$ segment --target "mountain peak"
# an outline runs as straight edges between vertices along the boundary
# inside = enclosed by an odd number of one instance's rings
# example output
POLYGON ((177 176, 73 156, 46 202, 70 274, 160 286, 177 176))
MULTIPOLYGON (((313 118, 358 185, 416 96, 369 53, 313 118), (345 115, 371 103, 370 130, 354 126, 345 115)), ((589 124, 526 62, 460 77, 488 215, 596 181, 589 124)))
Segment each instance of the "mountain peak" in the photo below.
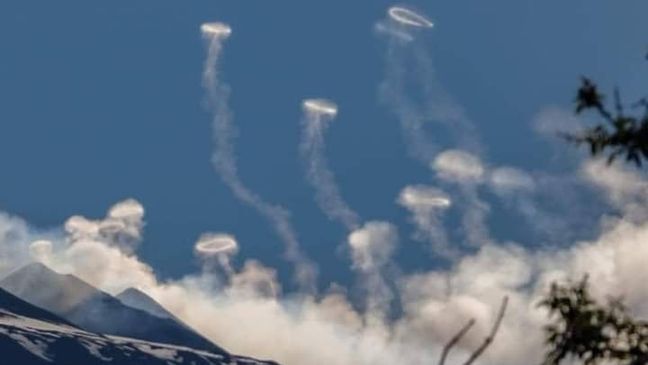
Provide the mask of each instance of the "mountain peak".
POLYGON ((15 271, 0 282, 0 288, 34 305, 45 309, 88 331, 112 335, 135 338, 162 343, 181 345, 222 354, 228 353, 214 344, 177 319, 151 298, 137 289, 126 290, 124 302, 94 287, 73 275, 60 274, 39 263, 32 263, 15 271), (127 304, 134 302, 134 306, 127 304))
POLYGON ((34 262, 20 268, 11 273, 0 282, 0 287, 36 306, 43 307, 58 314, 65 313, 71 310, 79 304, 96 296, 107 295, 75 276, 71 275, 63 275, 51 269, 45 265, 39 262, 34 262))
POLYGON ((5 312, 1 314, 6 316, 8 311, 13 314, 36 319, 41 321, 60 324, 71 327, 75 327, 74 325, 60 317, 43 309, 33 305, 0 288, 0 310, 5 312))
POLYGON ((37 261, 25 265, 17 269, 8 275, 12 275, 18 273, 23 273, 27 272, 33 274, 38 273, 42 275, 55 275, 59 274, 41 262, 37 261))
POLYGON ((111 364, 132 365, 226 365, 237 364, 278 365, 274 362, 257 360, 216 352, 209 352, 193 348, 164 343, 159 343, 124 337, 116 337, 86 331, 71 324, 65 320, 25 301, 0 288, 0 349, 2 359, 14 364, 49 365, 56 363, 94 365, 107 365, 111 364))
POLYGON ((116 296, 122 303, 133 308, 139 309, 161 318, 176 319, 176 317, 148 295, 140 290, 132 287, 131 287, 116 295, 116 296))

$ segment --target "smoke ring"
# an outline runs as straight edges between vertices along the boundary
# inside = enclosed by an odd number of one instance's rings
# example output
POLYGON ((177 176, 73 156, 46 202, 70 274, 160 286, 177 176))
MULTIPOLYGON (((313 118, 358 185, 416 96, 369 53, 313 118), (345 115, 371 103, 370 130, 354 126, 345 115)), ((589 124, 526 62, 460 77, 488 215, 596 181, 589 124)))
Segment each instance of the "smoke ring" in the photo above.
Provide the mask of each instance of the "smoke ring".
POLYGON ((401 7, 392 7, 387 11, 390 18, 399 23, 409 26, 424 28, 431 28, 435 25, 431 21, 424 16, 417 13, 411 10, 401 7))

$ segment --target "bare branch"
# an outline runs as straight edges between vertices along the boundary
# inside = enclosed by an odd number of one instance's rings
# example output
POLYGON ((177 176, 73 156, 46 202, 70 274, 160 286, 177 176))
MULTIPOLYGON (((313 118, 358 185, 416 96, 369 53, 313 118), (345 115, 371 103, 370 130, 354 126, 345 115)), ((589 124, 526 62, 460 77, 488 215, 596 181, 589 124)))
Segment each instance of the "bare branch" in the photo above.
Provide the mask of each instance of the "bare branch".
POLYGON ((454 337, 450 339, 450 340, 444 347, 438 365, 444 365, 447 356, 450 351, 461 339, 475 323, 475 319, 470 319, 466 324, 454 337))
POLYGON ((473 363, 486 349, 493 341, 496 334, 497 334, 506 310, 508 302, 508 297, 504 297, 497 317, 493 327, 491 331, 484 341, 480 347, 475 350, 464 364, 465 365, 469 365, 473 363))

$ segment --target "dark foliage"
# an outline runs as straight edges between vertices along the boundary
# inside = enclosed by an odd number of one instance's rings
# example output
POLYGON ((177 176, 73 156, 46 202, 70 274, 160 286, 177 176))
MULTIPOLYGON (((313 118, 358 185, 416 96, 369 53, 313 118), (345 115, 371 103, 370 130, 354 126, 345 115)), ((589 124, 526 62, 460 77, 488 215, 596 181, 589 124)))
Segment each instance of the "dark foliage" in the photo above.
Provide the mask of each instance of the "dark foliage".
POLYGON ((589 293, 587 278, 579 282, 563 285, 553 284, 549 292, 539 305, 548 309, 552 322, 545 327, 547 350, 545 365, 558 365, 564 360, 578 359, 587 365, 600 364, 648 364, 648 322, 635 320, 627 312, 620 299, 610 300, 604 305, 597 302, 589 293))
POLYGON ((593 156, 602 155, 607 155, 608 163, 612 163, 617 157, 622 156, 626 160, 641 166, 644 160, 648 160, 648 100, 644 99, 633 105, 633 109, 644 109, 637 115, 628 115, 621 101, 618 90, 614 92, 614 110, 610 111, 605 102, 605 97, 598 90, 596 85, 589 79, 583 78, 576 99, 576 113, 579 114, 588 111, 594 111, 606 121, 579 133, 564 135, 568 140, 580 144, 588 145, 593 156))

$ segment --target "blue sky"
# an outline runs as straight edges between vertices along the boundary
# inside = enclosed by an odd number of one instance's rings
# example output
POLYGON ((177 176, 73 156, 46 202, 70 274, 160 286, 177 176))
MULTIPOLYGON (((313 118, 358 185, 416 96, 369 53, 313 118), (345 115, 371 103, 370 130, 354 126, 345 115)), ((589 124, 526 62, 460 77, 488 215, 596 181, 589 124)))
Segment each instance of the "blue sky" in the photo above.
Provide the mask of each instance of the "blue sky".
MULTIPOLYGON (((400 257, 406 270, 432 264, 418 243, 411 241, 406 212, 394 203, 404 185, 435 182, 429 170, 409 157, 397 120, 378 99, 378 86, 384 77, 386 44, 372 29, 392 2, 308 1, 111 1, 4 1, 0 6, 0 101, 0 152, 1 176, 0 207, 41 227, 58 226, 74 213, 99 218, 112 203, 133 196, 147 208, 146 229, 140 256, 164 276, 176 277, 199 268, 191 249, 202 231, 232 232, 242 245, 242 257, 255 257, 283 270, 281 245, 268 224, 254 211, 239 203, 221 182, 211 165, 211 118, 204 105, 201 75, 206 49, 198 28, 205 21, 219 20, 229 23, 235 32, 227 42, 220 70, 223 78, 232 88, 231 105, 240 134, 236 142, 241 178, 261 196, 290 210, 304 250, 320 264, 324 281, 348 281, 348 258, 339 248, 346 234, 343 228, 327 220, 314 203, 312 188, 306 183, 298 155, 302 98, 323 96, 339 103, 339 114, 327 135, 327 155, 344 197, 363 217, 397 222, 403 242, 400 257)), ((474 0, 446 2, 412 1, 407 4, 427 14, 437 25, 421 41, 433 59, 440 82, 476 125, 484 148, 482 159, 494 165, 511 165, 528 170, 564 171, 574 168, 566 147, 555 147, 533 132, 533 119, 548 106, 570 107, 580 74, 591 75, 607 89, 619 84, 628 98, 640 96, 646 78, 638 76, 645 66, 648 2, 564 1, 474 0)), ((523 240, 532 234, 516 225, 514 216, 496 209, 490 220, 499 239, 523 240)))

